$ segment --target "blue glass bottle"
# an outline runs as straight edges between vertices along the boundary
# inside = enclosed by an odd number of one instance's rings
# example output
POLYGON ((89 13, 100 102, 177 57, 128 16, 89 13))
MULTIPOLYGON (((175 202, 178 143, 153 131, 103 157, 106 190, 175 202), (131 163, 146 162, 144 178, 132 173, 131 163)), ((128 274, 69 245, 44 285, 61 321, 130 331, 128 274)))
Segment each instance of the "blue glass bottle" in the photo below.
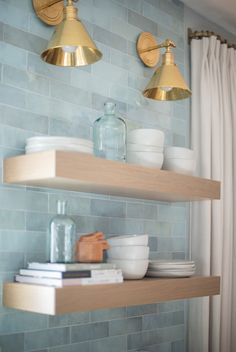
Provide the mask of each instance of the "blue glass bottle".
POLYGON ((76 224, 71 218, 66 215, 66 208, 67 204, 66 201, 62 201, 58 200, 57 203, 57 215, 51 220, 49 230, 50 228, 50 262, 55 263, 70 263, 75 261, 76 241, 76 224))
POLYGON ((94 123, 93 130, 94 152, 95 156, 111 160, 115 160, 125 162, 126 158, 126 125, 124 120, 120 117, 115 114, 116 105, 112 102, 108 102, 104 104, 104 116, 97 119, 94 123))

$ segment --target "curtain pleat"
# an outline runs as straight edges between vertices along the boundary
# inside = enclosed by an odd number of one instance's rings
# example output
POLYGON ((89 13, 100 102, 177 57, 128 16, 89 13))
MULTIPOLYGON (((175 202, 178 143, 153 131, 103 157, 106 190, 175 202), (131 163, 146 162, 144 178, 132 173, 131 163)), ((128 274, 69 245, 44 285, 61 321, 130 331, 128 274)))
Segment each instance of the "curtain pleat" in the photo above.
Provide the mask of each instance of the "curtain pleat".
MULTIPOLYGON (((211 150, 210 154, 211 164, 211 179, 221 180, 222 177, 221 172, 221 153, 222 131, 222 106, 220 80, 220 67, 219 63, 220 53, 220 43, 214 36, 209 39, 209 59, 210 81, 210 85, 211 95, 210 99, 211 105, 210 109, 211 117, 211 150)), ((210 266, 210 275, 220 275, 221 271, 222 235, 221 229, 222 227, 221 202, 217 201, 213 201, 211 205, 211 240, 210 259, 211 257, 210 266)), ((216 296, 210 299, 210 327, 209 350, 212 351, 219 352, 220 320, 220 298, 216 296)))
POLYGON ((235 335, 236 323, 236 286, 234 270, 236 262, 236 242, 234 238, 236 223, 234 212, 236 201, 236 192, 234 188, 236 173, 236 158, 234 151, 236 147, 235 137, 236 133, 236 50, 227 48, 227 44, 222 44, 214 36, 198 40, 191 40, 191 71, 192 93, 191 118, 191 135, 192 147, 198 154, 196 175, 206 178, 221 180, 221 200, 210 201, 193 203, 191 209, 191 257, 196 261, 199 275, 221 275, 221 295, 213 297, 194 300, 189 306, 189 352, 236 352, 236 339, 235 335))
MULTIPOLYGON (((235 96, 236 88, 236 50, 232 49, 230 51, 230 62, 231 70, 232 74, 230 78, 231 91, 231 111, 232 115, 233 131, 236 131, 236 94, 235 96)), ((235 300, 236 294, 236 280, 233 272, 232 283, 232 295, 233 299, 232 300, 231 323, 232 325, 231 330, 236 332, 236 298, 235 300)), ((234 220, 233 227, 234 225, 233 238, 233 268, 236 268, 236 216, 234 216, 234 220)), ((233 179, 236 180, 236 153, 233 153, 233 179)), ((236 350, 236 333, 231 335, 231 344, 236 350)), ((234 187, 233 191, 234 203, 234 209, 236 209, 236 190, 234 187)), ((236 151, 236 138, 233 138, 233 150, 236 151)))
MULTIPOLYGON (((211 129, 210 112, 210 102, 209 98, 204 105, 203 103, 209 92, 209 77, 208 50, 209 42, 204 38, 201 42, 196 40, 191 42, 191 66, 197 68, 191 72, 192 90, 193 99, 192 100, 191 138, 193 148, 197 154, 197 175, 202 175, 202 177, 210 178, 210 152, 211 138, 209 138, 211 129)), ((197 274, 210 275, 210 245, 211 221, 209 221, 211 210, 211 204, 208 200, 201 203, 193 202, 191 210, 191 228, 197 236, 191 236, 191 257, 195 260, 197 269, 197 274)), ((189 345, 192 348, 187 351, 196 352, 204 352, 208 351, 209 337, 209 314, 205 314, 206 311, 209 312, 209 298, 205 298, 192 300, 189 306, 189 345)))

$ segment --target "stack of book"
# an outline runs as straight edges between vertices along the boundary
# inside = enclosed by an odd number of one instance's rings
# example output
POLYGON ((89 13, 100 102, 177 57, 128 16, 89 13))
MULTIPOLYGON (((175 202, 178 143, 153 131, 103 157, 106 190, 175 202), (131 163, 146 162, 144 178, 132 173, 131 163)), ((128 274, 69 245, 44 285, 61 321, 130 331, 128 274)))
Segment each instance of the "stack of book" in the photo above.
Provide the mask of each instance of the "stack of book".
POLYGON ((57 287, 61 287, 73 285, 84 285, 107 284, 119 283, 123 282, 123 277, 121 269, 116 268, 115 264, 105 263, 100 263, 96 264, 92 263, 73 263, 69 264, 59 263, 39 263, 33 262, 28 264, 28 269, 20 269, 19 274, 15 276, 15 282, 34 284, 57 287))

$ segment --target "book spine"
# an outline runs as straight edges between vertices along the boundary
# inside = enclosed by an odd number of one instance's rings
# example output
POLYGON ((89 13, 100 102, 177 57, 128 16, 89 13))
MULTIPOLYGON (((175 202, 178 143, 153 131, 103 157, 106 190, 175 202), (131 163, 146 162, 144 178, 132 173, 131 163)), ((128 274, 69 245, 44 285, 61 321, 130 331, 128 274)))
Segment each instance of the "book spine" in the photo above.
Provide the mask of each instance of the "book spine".
POLYGON ((66 268, 64 264, 44 263, 28 263, 27 268, 28 269, 33 270, 37 270, 54 271, 58 271, 62 272, 66 271, 66 268))
POLYGON ((49 278, 29 277, 18 275, 15 276, 15 281, 17 282, 31 284, 42 285, 58 287, 63 287, 63 281, 59 279, 51 278, 49 278))
POLYGON ((103 270, 114 269, 116 268, 116 264, 106 263, 85 264, 81 263, 68 264, 54 263, 28 263, 28 269, 38 270, 57 271, 63 272, 70 271, 91 270, 103 270))
POLYGON ((81 279, 81 285, 89 285, 104 284, 121 283, 123 282, 123 278, 121 275, 120 277, 114 278, 96 278, 98 279, 91 278, 85 279, 81 279))
POLYGON ((62 277, 62 272, 52 271, 46 271, 26 269, 20 269, 19 272, 20 275, 29 277, 44 278, 48 278, 61 279, 62 277))
POLYGON ((66 271, 61 273, 61 277, 64 279, 71 278, 90 278, 91 276, 91 271, 89 270, 82 270, 78 271, 66 271))
POLYGON ((77 278, 81 277, 82 278, 89 277, 93 278, 108 277, 112 277, 122 275, 122 273, 121 269, 107 269, 103 270, 99 269, 93 269, 95 270, 90 270, 72 271, 62 272, 62 278, 77 278))
POLYGON ((114 277, 92 278, 77 278, 62 279, 33 277, 17 275, 15 277, 15 281, 17 282, 42 285, 58 287, 68 286, 87 285, 104 284, 119 283, 123 282, 123 277, 121 276, 114 277))
POLYGON ((122 276, 122 272, 121 269, 107 269, 103 270, 91 270, 91 276, 92 278, 109 277, 122 276))
POLYGON ((87 278, 91 277, 93 278, 108 277, 112 277, 122 275, 122 271, 120 269, 116 269, 94 270, 90 270, 70 271, 62 272, 42 270, 20 269, 19 274, 25 276, 40 278, 47 278, 62 279, 83 278, 87 278))
POLYGON ((66 264, 66 270, 64 271, 85 270, 107 270, 114 269, 116 268, 115 264, 107 263, 103 263, 87 264, 80 263, 76 264, 66 264))

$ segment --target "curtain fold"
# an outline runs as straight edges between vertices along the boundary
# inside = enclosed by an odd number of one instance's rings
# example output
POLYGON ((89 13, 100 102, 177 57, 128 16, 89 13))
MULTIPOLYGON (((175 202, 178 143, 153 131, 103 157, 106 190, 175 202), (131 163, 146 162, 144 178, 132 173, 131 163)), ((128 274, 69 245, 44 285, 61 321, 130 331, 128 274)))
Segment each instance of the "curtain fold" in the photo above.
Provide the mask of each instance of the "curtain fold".
POLYGON ((236 199, 236 191, 234 192, 234 179, 236 175, 236 157, 233 152, 235 146, 234 139, 236 132, 236 56, 234 48, 228 49, 226 44, 221 44, 214 35, 200 40, 194 39, 191 43, 191 71, 192 93, 191 120, 191 135, 192 147, 198 154, 196 175, 221 181, 221 200, 192 203, 191 212, 191 256, 196 261, 199 275, 221 275, 221 295, 210 298, 197 299, 190 303, 189 314, 189 352, 232 352, 236 351, 236 339, 234 333, 236 326, 236 303, 234 299, 236 291, 236 283, 234 282, 233 261, 235 257, 236 244, 233 240, 233 235, 236 224, 234 217, 234 206, 236 199))
MULTIPOLYGON (((231 49, 230 52, 231 53, 230 57, 230 61, 232 74, 230 78, 231 92, 231 105, 233 120, 233 131, 236 131, 236 113, 235 115, 236 107, 236 101, 235 97, 236 85, 236 50, 231 49)), ((236 299, 232 299, 232 318, 231 322, 232 326, 232 331, 236 331, 236 299)), ((233 244, 233 268, 236 268, 236 240, 234 235, 233 244)), ((236 179, 236 153, 233 153, 233 167, 234 165, 233 174, 233 178, 236 179)), ((232 280, 232 297, 236 297, 236 280, 232 280)), ((231 335, 231 346, 236 346, 236 333, 231 335)), ((233 190, 234 202, 234 208, 236 208, 236 189, 233 190)), ((234 137, 233 140, 233 150, 236 150, 236 140, 234 137)), ((236 229, 236 217, 234 217, 234 229, 236 229)))
MULTIPOLYGON (((204 38, 202 41, 192 40, 191 45, 191 67, 194 67, 191 72, 192 92, 192 105, 191 128, 191 139, 193 148, 197 153, 197 167, 196 174, 206 178, 210 178, 210 152, 211 138, 209 138, 211 130, 210 109, 210 102, 209 98, 204 105, 205 98, 209 91, 209 77, 208 52, 209 42, 204 38)), ((195 234, 191 236, 191 242, 190 247, 192 259, 196 261, 197 274, 210 275, 210 243, 211 223, 210 219, 211 209, 211 204, 208 200, 203 202, 193 202, 191 209, 191 232, 195 234)), ((204 298, 192 300, 189 306, 189 346, 188 351, 195 352, 201 351, 205 352, 208 351, 209 335, 209 314, 204 314, 209 311, 209 298, 204 298)))

